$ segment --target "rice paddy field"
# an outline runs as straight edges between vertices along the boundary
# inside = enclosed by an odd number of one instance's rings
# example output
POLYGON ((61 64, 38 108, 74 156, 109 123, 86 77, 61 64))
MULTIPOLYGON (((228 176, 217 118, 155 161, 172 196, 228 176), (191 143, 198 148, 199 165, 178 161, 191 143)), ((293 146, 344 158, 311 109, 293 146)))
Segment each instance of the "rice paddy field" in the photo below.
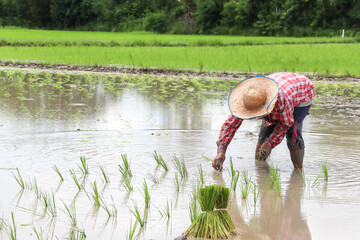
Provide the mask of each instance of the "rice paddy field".
POLYGON ((260 120, 244 121, 228 149, 223 172, 215 171, 210 164, 216 153, 216 144, 221 126, 228 115, 227 94, 240 79, 227 79, 211 77, 178 76, 146 74, 139 75, 23 69, 12 67, 0 67, 0 239, 156 239, 163 240, 174 239, 184 234, 199 216, 208 214, 201 211, 199 189, 214 184, 231 189, 227 209, 235 227, 230 239, 359 239, 360 180, 358 127, 360 123, 360 109, 358 105, 340 103, 325 105, 322 99, 341 97, 348 103, 360 97, 358 58, 359 46, 356 39, 338 38, 261 38, 226 36, 179 36, 142 33, 98 33, 31 30, 3 28, 0 32, 0 62, 108 66, 136 69, 149 68, 201 72, 240 72, 265 73, 283 70, 305 72, 310 75, 339 76, 331 81, 315 81, 316 99, 304 123, 303 135, 306 147, 303 171, 293 170, 285 141, 275 148, 267 162, 254 161, 254 154, 260 120), (356 80, 344 82, 349 77, 356 80))

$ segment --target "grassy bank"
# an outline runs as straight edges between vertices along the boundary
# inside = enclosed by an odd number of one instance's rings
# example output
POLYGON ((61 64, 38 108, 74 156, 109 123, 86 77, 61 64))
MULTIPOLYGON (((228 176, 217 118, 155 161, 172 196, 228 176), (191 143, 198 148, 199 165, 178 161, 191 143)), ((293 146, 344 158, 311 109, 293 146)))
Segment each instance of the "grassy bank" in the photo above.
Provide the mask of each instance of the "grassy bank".
POLYGON ((296 44, 298 45, 246 46, 218 47, 114 47, 66 47, 62 46, 52 47, 0 47, 0 60, 4 62, 31 62, 49 64, 63 64, 87 66, 109 66, 143 68, 149 68, 154 67, 173 70, 178 69, 188 71, 221 71, 226 72, 231 71, 240 72, 265 73, 277 71, 293 71, 318 74, 319 75, 360 76, 360 70, 359 65, 360 59, 360 55, 355 53, 360 52, 360 44, 296 44))
POLYGON ((34 30, 14 28, 0 28, 0 45, 23 46, 226 46, 249 45, 297 44, 302 44, 306 43, 311 44, 342 43, 355 43, 360 42, 360 39, 354 38, 326 37, 306 37, 302 38, 288 37, 255 37, 233 36, 197 35, 183 35, 157 34, 142 32, 123 33, 105 32, 60 31, 40 30, 34 30))

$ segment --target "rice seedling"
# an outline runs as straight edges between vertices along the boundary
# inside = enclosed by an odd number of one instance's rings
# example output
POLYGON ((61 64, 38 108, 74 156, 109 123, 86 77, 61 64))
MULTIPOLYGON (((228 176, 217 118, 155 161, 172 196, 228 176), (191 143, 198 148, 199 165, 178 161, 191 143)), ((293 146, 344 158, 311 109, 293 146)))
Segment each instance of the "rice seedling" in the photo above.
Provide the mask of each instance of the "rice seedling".
POLYGON ((0 234, 1 232, 4 228, 6 226, 6 222, 0 217, 0 234))
POLYGON ((103 180, 105 183, 109 183, 110 181, 108 175, 108 174, 101 165, 100 168, 100 169, 102 173, 103 180))
POLYGON ((78 228, 72 228, 70 232, 69 239, 70 240, 82 240, 86 239, 86 235, 84 231, 78 228))
POLYGON ((214 160, 209 157, 202 155, 203 158, 208 161, 212 162, 214 160))
POLYGON ((161 183, 160 182, 160 181, 155 175, 148 172, 147 171, 148 179, 154 183, 155 184, 161 183))
POLYGON ((87 162, 86 164, 86 160, 84 156, 82 156, 80 157, 81 165, 78 165, 83 174, 86 175, 89 173, 89 168, 87 162))
POLYGON ((183 159, 180 161, 178 157, 175 154, 173 157, 173 162, 175 166, 175 167, 179 173, 181 177, 182 178, 186 178, 188 174, 184 159, 183 159))
POLYGON ((170 219, 172 208, 172 200, 170 205, 169 206, 169 202, 167 199, 167 204, 165 208, 161 211, 159 209, 159 212, 162 218, 163 217, 168 217, 166 218, 170 219))
POLYGON ((72 227, 76 227, 77 226, 77 222, 76 211, 75 205, 74 203, 69 206, 67 206, 63 201, 64 208, 65 206, 65 211, 64 211, 65 213, 68 217, 70 221, 72 227))
POLYGON ((176 171, 175 176, 175 183, 176 191, 179 192, 180 188, 178 176, 178 174, 176 171))
POLYGON ((93 190, 92 197, 94 201, 94 205, 97 207, 100 207, 100 200, 99 193, 97 187, 96 181, 94 181, 92 188, 93 190))
POLYGON ((9 227, 9 235, 11 240, 16 240, 17 238, 17 231, 15 221, 13 212, 11 212, 12 221, 12 225, 7 226, 9 227))
POLYGON ((281 182, 280 173, 277 167, 274 167, 272 164, 269 169, 269 171, 271 179, 271 186, 274 188, 277 195, 280 196, 281 190, 281 182))
POLYGON ((130 211, 134 216, 137 221, 140 225, 142 227, 144 226, 145 222, 143 217, 141 217, 138 207, 135 204, 134 209, 131 209, 130 207, 130 211))
POLYGON ((120 172, 123 178, 132 177, 132 172, 130 167, 129 162, 127 158, 127 154, 121 154, 121 155, 123 162, 123 166, 119 165, 121 164, 118 165, 119 169, 120 172))
POLYGON ((233 179, 236 175, 236 171, 234 169, 232 158, 230 155, 230 170, 232 181, 233 179))
POLYGON ((137 225, 137 221, 136 220, 134 226, 131 220, 130 222, 130 226, 127 234, 127 240, 132 240, 134 238, 137 225))
POLYGON ((44 239, 42 228, 40 228, 40 232, 38 232, 36 228, 34 227, 36 226, 33 226, 33 230, 37 238, 37 240, 41 240, 44 239))
POLYGON ((328 174, 327 161, 326 162, 322 164, 322 168, 325 179, 326 180, 328 180, 328 174))
POLYGON ((25 189, 25 184, 20 173, 18 168, 16 168, 17 174, 18 174, 17 177, 14 173, 13 175, 18 184, 20 185, 21 189, 25 189))
POLYGON ((238 172, 237 170, 236 172, 232 178, 231 183, 231 184, 233 191, 236 191, 236 189, 238 181, 240 174, 239 170, 238 172))
POLYGON ((108 218, 113 217, 117 217, 118 210, 117 209, 115 205, 116 204, 112 204, 112 209, 110 209, 110 208, 106 202, 102 199, 100 199, 101 201, 101 207, 105 210, 108 215, 108 218))
POLYGON ((320 183, 319 180, 320 176, 324 173, 323 172, 322 170, 317 176, 313 182, 311 186, 314 187, 318 187, 320 183))
POLYGON ((58 166, 54 165, 53 168, 56 173, 57 173, 60 178, 60 180, 61 182, 65 180, 64 179, 60 171, 57 167, 58 166))
POLYGON ((228 204, 230 190, 227 188, 215 185, 211 185, 199 189, 198 194, 198 198, 202 211, 203 211, 183 234, 188 237, 203 238, 217 239, 218 238, 228 238, 236 233, 236 229, 227 210, 222 207, 229 205, 228 204), (221 208, 214 211, 216 206, 221 208))
POLYGON ((48 211, 52 217, 53 217, 57 216, 57 212, 55 198, 54 193, 52 192, 50 200, 49 199, 48 211))
POLYGON ((69 171, 73 180, 75 184, 78 188, 79 192, 81 190, 81 186, 78 180, 74 170, 73 169, 69 170, 69 171))
POLYGON ((162 156, 155 151, 154 150, 153 156, 156 161, 158 165, 162 166, 165 171, 168 171, 168 169, 167 165, 162 156))
POLYGON ((133 191, 133 188, 130 177, 129 175, 125 174, 122 179, 121 181, 121 185, 129 192, 133 191))
POLYGON ((248 196, 251 190, 251 185, 252 184, 248 183, 245 182, 241 184, 240 187, 242 199, 247 199, 248 196))
POLYGON ((30 186, 31 189, 34 193, 37 198, 41 198, 41 193, 38 186, 36 178, 34 178, 31 184, 31 188, 30 186))
POLYGON ((151 199, 148 188, 145 178, 143 184, 144 196, 143 194, 145 201, 145 207, 146 209, 150 207, 150 199, 151 199))
POLYGON ((259 183, 258 187, 254 182, 253 184, 253 191, 254 189, 253 194, 254 200, 254 204, 255 208, 257 204, 258 203, 260 190, 261 186, 259 183))
POLYGON ((200 210, 197 204, 197 191, 195 188, 191 196, 189 207, 189 211, 191 223, 193 223, 197 218, 200 214, 200 210))
POLYGON ((204 183, 204 179, 203 170, 201 164, 198 166, 198 168, 200 179, 201 185, 205 184, 204 183))

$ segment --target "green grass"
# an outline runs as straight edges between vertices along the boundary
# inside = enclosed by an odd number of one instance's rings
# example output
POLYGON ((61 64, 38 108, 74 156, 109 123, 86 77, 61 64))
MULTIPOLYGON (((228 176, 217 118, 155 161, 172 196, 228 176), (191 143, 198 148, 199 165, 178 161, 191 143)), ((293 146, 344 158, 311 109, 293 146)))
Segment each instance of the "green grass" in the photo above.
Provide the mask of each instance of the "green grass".
POLYGON ((180 191, 180 187, 179 183, 178 174, 179 173, 175 172, 175 183, 176 191, 179 192, 180 191))
POLYGON ((165 217, 169 219, 170 219, 172 210, 172 201, 169 206, 169 202, 167 199, 167 203, 166 206, 163 210, 159 210, 159 212, 161 216, 161 217, 165 217))
POLYGON ((94 201, 94 205, 97 207, 100 207, 101 203, 100 205, 100 198, 96 182, 95 180, 92 186, 93 192, 92 197, 94 201))
POLYGON ((130 208, 130 211, 133 215, 137 221, 140 225, 142 228, 145 224, 145 222, 144 217, 142 217, 139 210, 137 206, 135 205, 133 209, 130 208))
POLYGON ((86 164, 86 159, 83 155, 81 158, 80 156, 81 165, 78 165, 83 174, 86 175, 89 173, 89 168, 87 162, 86 164))
POLYGON ((68 64, 90 66, 100 65, 101 66, 112 66, 146 68, 155 67, 163 69, 177 69, 191 71, 199 71, 200 67, 204 71, 227 71, 265 73, 277 71, 286 71, 309 72, 322 75, 360 75, 360 70, 357 63, 360 62, 360 54, 353 54, 360 51, 360 44, 296 44, 298 45, 246 46, 214 47, 117 47, 110 48, 105 47, 0 47, 0 61, 21 61, 28 62, 32 61, 40 63, 59 64, 68 64))
POLYGON ((75 184, 78 188, 79 192, 81 190, 81 186, 76 175, 75 171, 72 169, 70 170, 69 171, 71 176, 75 184))
POLYGON ((145 32, 134 32, 128 33, 72 31, 36 30, 13 28, 0 28, 0 42, 4 45, 10 44, 32 46, 36 45, 41 46, 52 46, 61 45, 65 46, 78 45, 113 46, 220 46, 243 45, 279 44, 319 43, 353 43, 359 40, 355 38, 325 37, 305 37, 301 38, 291 37, 261 37, 239 36, 200 35, 183 35, 157 34, 145 32))
POLYGON ((150 207, 150 201, 151 197, 150 196, 148 187, 145 178, 144 181, 143 186, 144 194, 145 206, 146 209, 150 207))
POLYGON ((121 157, 123 162, 123 166, 119 164, 119 166, 118 164, 119 170, 123 178, 125 178, 130 179, 128 178, 132 177, 132 172, 130 166, 129 160, 128 159, 127 154, 121 154, 121 157))
POLYGON ((103 180, 105 183, 109 183, 110 181, 107 171, 105 170, 104 169, 101 165, 100 168, 102 174, 103 180))
POLYGON ((327 161, 326 162, 322 164, 322 168, 325 180, 328 180, 328 174, 327 161))

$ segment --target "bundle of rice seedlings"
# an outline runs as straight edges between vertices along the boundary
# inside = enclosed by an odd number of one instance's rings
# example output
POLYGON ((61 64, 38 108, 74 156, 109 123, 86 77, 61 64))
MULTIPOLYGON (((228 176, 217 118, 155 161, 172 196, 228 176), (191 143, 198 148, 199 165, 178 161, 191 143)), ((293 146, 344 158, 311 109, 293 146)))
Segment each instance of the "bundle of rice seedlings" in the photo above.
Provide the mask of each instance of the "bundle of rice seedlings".
POLYGON ((190 226, 182 235, 199 238, 219 239, 228 238, 235 234, 236 234, 236 229, 226 208, 229 201, 230 189, 225 187, 215 185, 211 185, 199 189, 198 194, 198 199, 202 212, 195 220, 190 226))

